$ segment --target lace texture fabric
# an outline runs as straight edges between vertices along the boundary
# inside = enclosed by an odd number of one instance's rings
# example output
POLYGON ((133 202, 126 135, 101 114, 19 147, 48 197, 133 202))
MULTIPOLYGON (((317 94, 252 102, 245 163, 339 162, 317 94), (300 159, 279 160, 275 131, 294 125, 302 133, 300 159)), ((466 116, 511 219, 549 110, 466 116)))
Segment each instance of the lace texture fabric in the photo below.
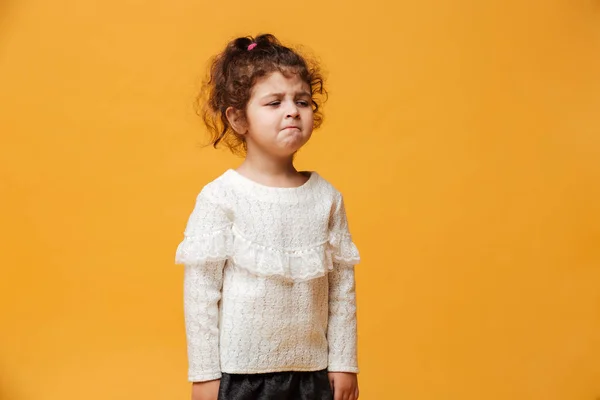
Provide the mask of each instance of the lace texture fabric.
POLYGON ((289 371, 315 371, 327 368, 331 371, 358 372, 356 352, 356 312, 354 267, 360 260, 359 253, 350 236, 342 195, 314 171, 305 184, 296 188, 278 188, 261 185, 246 178, 231 169, 227 172, 203 188, 188 221, 183 238, 176 251, 176 263, 185 265, 184 298, 190 381, 201 381, 220 378, 221 373, 259 373, 289 371))

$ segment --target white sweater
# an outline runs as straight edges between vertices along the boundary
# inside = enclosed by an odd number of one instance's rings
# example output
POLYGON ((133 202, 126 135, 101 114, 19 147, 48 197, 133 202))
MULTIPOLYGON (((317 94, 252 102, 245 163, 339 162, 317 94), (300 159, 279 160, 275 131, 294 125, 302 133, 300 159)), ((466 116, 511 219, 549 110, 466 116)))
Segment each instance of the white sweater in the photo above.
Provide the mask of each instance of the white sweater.
POLYGON ((358 372, 356 344, 356 315, 354 267, 359 261, 359 254, 350 236, 342 195, 315 171, 304 185, 294 188, 279 188, 262 185, 243 176, 234 170, 228 171, 204 187, 199 195, 176 253, 176 263, 185 265, 184 302, 189 368, 188 379, 193 382, 219 379, 222 373, 262 373, 288 371, 315 371, 323 369, 340 372, 358 372))

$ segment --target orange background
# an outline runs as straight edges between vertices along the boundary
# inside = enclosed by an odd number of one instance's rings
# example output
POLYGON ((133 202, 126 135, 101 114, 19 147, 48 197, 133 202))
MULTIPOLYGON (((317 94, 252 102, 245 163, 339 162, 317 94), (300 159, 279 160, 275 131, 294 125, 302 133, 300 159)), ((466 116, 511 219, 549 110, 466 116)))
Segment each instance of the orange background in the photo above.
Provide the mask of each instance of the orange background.
POLYGON ((302 44, 320 57, 328 72, 330 99, 325 108, 326 123, 298 158, 298 168, 317 170, 345 194, 352 231, 364 259, 357 271, 362 399, 475 400, 595 400, 600 394, 600 5, 592 0, 570 1, 371 1, 360 4, 311 0, 303 3, 170 1, 3 0, 0 4, 0 145, 1 259, 0 400, 188 399, 182 304, 182 269, 174 265, 174 252, 200 187, 239 161, 225 152, 199 148, 203 129, 191 106, 208 58, 234 36, 271 31, 287 43, 302 44))

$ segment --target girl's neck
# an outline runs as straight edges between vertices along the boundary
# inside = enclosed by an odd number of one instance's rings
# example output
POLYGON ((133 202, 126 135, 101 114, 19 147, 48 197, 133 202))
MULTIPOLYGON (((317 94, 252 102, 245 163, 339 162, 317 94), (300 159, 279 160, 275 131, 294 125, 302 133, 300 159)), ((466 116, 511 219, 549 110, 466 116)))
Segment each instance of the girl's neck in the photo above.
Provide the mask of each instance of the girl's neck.
POLYGON ((299 186, 305 182, 309 178, 297 171, 293 164, 293 155, 285 159, 275 159, 268 157, 252 157, 249 152, 244 161, 235 171, 259 183, 270 186, 289 187, 299 186))

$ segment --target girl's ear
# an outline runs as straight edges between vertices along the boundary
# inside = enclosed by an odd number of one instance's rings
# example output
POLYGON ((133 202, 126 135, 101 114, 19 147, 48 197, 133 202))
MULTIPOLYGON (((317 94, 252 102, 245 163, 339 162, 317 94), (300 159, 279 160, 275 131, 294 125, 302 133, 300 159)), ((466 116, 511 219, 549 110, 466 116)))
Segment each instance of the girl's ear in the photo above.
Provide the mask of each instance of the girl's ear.
POLYGON ((235 132, 240 135, 245 135, 248 130, 247 123, 241 111, 232 107, 228 107, 225 112, 227 120, 235 132))

